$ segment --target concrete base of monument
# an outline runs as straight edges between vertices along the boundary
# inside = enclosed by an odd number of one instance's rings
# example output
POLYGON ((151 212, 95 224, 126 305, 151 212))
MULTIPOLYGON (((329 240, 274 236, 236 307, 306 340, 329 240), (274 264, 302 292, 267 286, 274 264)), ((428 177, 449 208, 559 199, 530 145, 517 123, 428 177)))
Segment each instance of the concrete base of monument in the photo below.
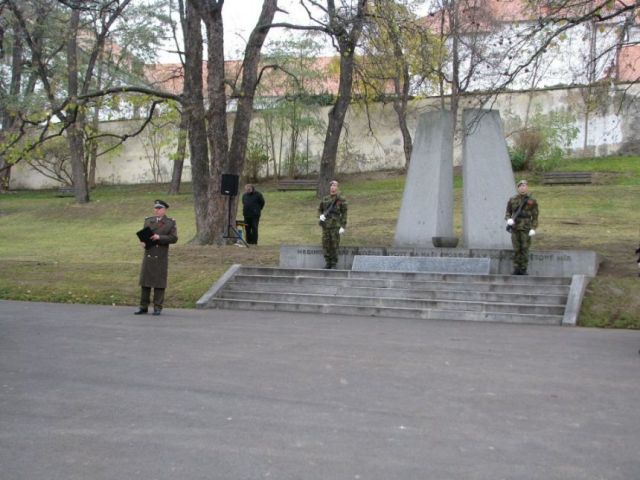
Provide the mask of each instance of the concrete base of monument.
MULTIPOLYGON (((510 275, 513 270, 513 250, 472 249, 460 248, 433 248, 363 247, 346 246, 339 249, 339 260, 336 268, 351 270, 355 255, 396 256, 438 257, 463 258, 490 258, 490 274, 499 274, 510 275)), ((583 250, 553 250, 547 251, 535 250, 530 252, 528 274, 534 276, 569 277, 576 275, 583 275, 589 277, 595 277, 602 259, 596 252, 583 250)), ((280 257, 279 266, 285 268, 323 268, 325 264, 321 246, 280 246, 280 257)))

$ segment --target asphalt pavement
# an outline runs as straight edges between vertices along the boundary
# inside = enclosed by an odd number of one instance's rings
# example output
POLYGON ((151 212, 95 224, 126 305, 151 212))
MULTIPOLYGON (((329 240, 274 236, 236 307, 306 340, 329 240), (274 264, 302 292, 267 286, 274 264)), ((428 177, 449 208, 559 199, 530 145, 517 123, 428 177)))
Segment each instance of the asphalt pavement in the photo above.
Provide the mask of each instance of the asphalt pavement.
POLYGON ((640 480, 640 331, 474 323, 268 312, 166 309, 160 317, 132 315, 135 308, 0 301, 0 480, 68 480, 317 479, 444 480, 449 479, 640 480))

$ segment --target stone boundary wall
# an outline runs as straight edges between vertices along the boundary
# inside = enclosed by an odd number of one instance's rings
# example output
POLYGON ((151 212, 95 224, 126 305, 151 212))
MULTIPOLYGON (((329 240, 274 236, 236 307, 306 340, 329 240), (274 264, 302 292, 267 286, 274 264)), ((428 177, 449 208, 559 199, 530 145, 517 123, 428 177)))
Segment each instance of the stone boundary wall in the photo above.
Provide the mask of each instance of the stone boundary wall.
MULTIPOLYGON (((589 114, 588 128, 585 128, 584 103, 580 88, 562 88, 501 94, 493 101, 482 104, 473 96, 464 97, 460 107, 460 115, 464 108, 481 108, 499 110, 507 139, 524 124, 527 113, 533 114, 538 108, 544 113, 561 110, 571 112, 576 118, 575 126, 581 131, 571 147, 574 156, 603 156, 617 154, 640 154, 640 130, 636 128, 640 120, 640 101, 635 101, 640 94, 640 85, 619 85, 601 89, 600 109, 589 114), (584 131, 590 132, 586 150, 584 146, 584 131)), ((353 105, 348 113, 337 165, 339 172, 371 171, 404 167, 405 163, 401 136, 392 104, 377 103, 368 106, 369 118, 363 106, 353 105)), ((138 184, 170 181, 172 168, 170 156, 175 152, 175 146, 171 146, 163 151, 154 177, 144 134, 127 141, 116 153, 99 158, 96 178, 99 184, 138 184)), ((12 169, 11 189, 37 189, 58 187, 57 183, 32 170, 25 162, 21 162, 12 169)), ((440 109, 441 99, 436 97, 410 101, 408 121, 410 130, 414 136, 419 116, 423 113, 440 109)), ((308 147, 309 171, 317 171, 324 139, 324 131, 309 138, 308 146, 305 138, 301 140, 300 151, 305 155, 308 147)), ((104 130, 117 132, 132 131, 139 121, 104 122, 101 126, 104 130)), ((462 152, 459 133, 454 148, 454 163, 459 164, 462 152)), ((186 160, 183 175, 183 181, 190 181, 190 165, 186 160)), ((320 118, 326 118, 329 106, 319 111, 320 118)), ((176 131, 167 130, 167 137, 176 136, 176 131)), ((260 113, 254 117, 254 122, 260 122, 260 113)))

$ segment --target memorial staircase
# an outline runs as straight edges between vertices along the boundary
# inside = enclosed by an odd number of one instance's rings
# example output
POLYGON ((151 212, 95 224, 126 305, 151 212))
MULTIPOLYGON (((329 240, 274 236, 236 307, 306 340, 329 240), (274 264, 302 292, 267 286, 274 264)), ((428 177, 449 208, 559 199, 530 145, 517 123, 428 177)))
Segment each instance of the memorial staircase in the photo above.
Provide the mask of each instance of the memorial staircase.
POLYGON ((277 268, 234 265, 198 302, 198 308, 211 308, 299 312, 446 320, 453 320, 562 325, 570 291, 572 278, 497 275, 434 273, 372 272, 339 270, 277 268))

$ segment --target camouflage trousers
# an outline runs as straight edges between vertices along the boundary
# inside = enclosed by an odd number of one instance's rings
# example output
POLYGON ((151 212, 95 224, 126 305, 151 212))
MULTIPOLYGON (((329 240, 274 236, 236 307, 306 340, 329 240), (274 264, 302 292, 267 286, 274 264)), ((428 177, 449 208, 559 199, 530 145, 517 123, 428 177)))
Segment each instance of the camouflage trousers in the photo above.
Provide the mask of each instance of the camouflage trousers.
POLYGON ((528 234, 528 230, 513 230, 511 234, 511 239, 514 252, 514 258, 513 260, 514 268, 526 271, 528 265, 529 255, 529 250, 531 243, 531 238, 528 234))
POLYGON ((322 242, 323 252, 326 264, 330 266, 336 266, 338 259, 338 250, 340 241, 339 228, 330 228, 324 227, 322 234, 322 242))

